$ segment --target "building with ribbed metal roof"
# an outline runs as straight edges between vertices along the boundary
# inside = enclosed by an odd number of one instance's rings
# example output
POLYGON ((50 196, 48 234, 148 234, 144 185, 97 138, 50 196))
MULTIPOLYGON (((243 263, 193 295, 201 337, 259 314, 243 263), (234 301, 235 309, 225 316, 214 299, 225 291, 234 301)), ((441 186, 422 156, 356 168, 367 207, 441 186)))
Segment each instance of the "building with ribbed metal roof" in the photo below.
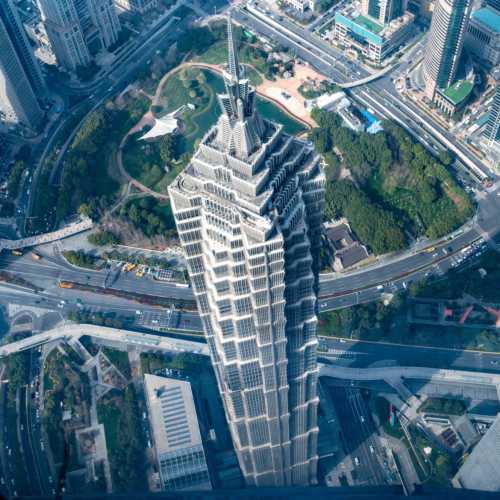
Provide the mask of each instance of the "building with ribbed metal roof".
POLYGON ((153 442, 156 453, 162 489, 167 490, 211 490, 211 484, 193 396, 190 382, 182 380, 149 374, 145 374, 144 379, 145 391, 153 437, 153 442))

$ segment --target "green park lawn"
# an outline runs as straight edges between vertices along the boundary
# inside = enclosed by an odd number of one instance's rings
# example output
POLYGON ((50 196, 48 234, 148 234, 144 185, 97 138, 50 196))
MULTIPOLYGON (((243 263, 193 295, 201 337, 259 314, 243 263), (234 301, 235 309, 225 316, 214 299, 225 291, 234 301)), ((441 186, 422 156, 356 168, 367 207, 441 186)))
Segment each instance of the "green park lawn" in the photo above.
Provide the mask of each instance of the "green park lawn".
MULTIPOLYGON (((209 70, 194 68, 188 68, 174 73, 167 79, 161 92, 163 114, 172 112, 187 104, 193 104, 196 108, 192 110, 187 108, 181 112, 182 130, 178 137, 175 154, 177 160, 168 172, 164 171, 160 154, 159 141, 146 143, 138 140, 142 133, 135 134, 129 138, 123 149, 123 164, 129 174, 147 187, 158 192, 166 192, 166 188, 184 166, 188 157, 193 153, 198 142, 216 122, 221 112, 216 94, 224 91, 224 85, 221 77, 209 70)), ((285 132, 292 134, 299 134, 305 130, 304 126, 271 102, 258 97, 256 105, 257 109, 263 117, 283 124, 285 132)), ((254 74, 258 76, 256 72, 252 70, 254 74)))

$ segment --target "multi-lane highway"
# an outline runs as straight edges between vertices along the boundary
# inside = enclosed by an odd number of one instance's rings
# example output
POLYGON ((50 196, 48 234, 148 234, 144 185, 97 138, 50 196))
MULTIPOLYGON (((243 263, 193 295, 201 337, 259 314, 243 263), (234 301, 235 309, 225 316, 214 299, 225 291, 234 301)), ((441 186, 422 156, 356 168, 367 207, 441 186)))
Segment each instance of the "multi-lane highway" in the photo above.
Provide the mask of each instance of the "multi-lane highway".
POLYGON ((352 368, 404 366, 435 368, 441 368, 445 367, 450 369, 489 373, 500 374, 500 354, 487 352, 420 346, 378 342, 360 341, 346 339, 322 337, 319 345, 328 350, 319 354, 325 362, 352 368))
MULTIPOLYGON (((321 349, 320 355, 326 363, 333 362, 342 366, 354 368, 364 368, 378 366, 408 366, 438 368, 447 367, 451 369, 500 374, 500 354, 476 351, 406 345, 378 342, 359 341, 348 339, 322 337, 320 341, 321 349)), ((132 318, 127 327, 138 329, 146 328, 150 330, 159 329, 184 331, 190 339, 203 343, 204 339, 201 335, 202 325, 196 313, 174 313, 173 319, 169 318, 170 312, 159 308, 139 306, 133 302, 107 296, 103 298, 97 295, 75 290, 66 290, 65 304, 61 304, 59 297, 46 293, 38 295, 34 293, 15 290, 0 286, 0 301, 50 311, 61 311, 65 313, 78 310, 77 300, 84 302, 86 309, 95 312, 115 313, 119 317, 132 318), (140 310, 140 315, 135 314, 140 310)))
POLYGON ((354 388, 346 388, 329 385, 328 389, 331 394, 339 420, 343 445, 346 453, 352 459, 353 470, 351 474, 355 485, 373 486, 387 484, 389 480, 387 473, 383 467, 383 461, 382 448, 378 441, 375 426, 371 418, 371 413, 362 397, 360 389, 354 388))
MULTIPOLYGON (((153 56, 157 50, 167 49, 185 30, 194 16, 186 16, 182 19, 172 17, 168 22, 156 24, 151 30, 142 34, 138 39, 134 47, 128 51, 118 63, 114 64, 111 70, 96 83, 82 88, 70 88, 62 87, 55 89, 68 97, 77 95, 83 99, 69 110, 64 112, 59 119, 52 122, 43 139, 33 148, 32 159, 36 165, 32 184, 26 182, 22 193, 18 216, 28 220, 32 212, 37 185, 44 160, 52 151, 61 133, 71 127, 76 129, 88 113, 125 88, 134 81, 139 73, 153 56)), ((56 165, 59 165, 68 143, 66 143, 59 152, 56 165)), ((198 10, 200 10, 187 2, 183 2, 198 10)), ((60 175, 60 170, 55 176, 56 180, 60 175)))
MULTIPOLYGON (((494 235, 500 228, 497 214, 500 210, 499 191, 491 190, 479 198, 479 214, 476 221, 452 239, 436 246, 436 252, 407 253, 357 272, 323 278, 321 284, 321 311, 345 307, 379 298, 382 292, 391 292, 406 285, 408 281, 420 278, 437 270, 441 272, 449 268, 454 254, 482 235, 494 235)), ((176 299, 192 299, 191 290, 171 284, 157 283, 151 280, 138 280, 133 276, 111 271, 99 272, 78 269, 45 260, 41 263, 19 262, 8 256, 1 256, 0 266, 21 277, 54 291, 59 280, 65 280, 176 299)), ((259 32, 293 48, 299 56, 317 67, 326 75, 341 81, 364 77, 368 74, 336 49, 309 32, 284 19, 272 19, 267 23, 261 18, 247 11, 235 9, 234 17, 259 32)), ((412 120, 404 106, 421 116, 421 110, 413 111, 413 103, 403 102, 393 88, 390 76, 386 76, 359 90, 352 90, 354 96, 371 104, 383 114, 389 112, 417 134, 425 134, 433 145, 440 142, 421 130, 427 117, 412 120)), ((126 83, 151 51, 158 46, 155 38, 145 47, 140 59, 119 72, 111 87, 99 94, 99 99, 103 99, 126 83)), ((177 37, 180 25, 168 35, 177 37)), ((113 81, 113 71, 108 77, 113 81)), ((437 130, 440 135, 445 131, 437 130)))
MULTIPOLYGON (((300 57, 316 68, 324 75, 339 83, 343 83, 363 79, 370 74, 359 65, 349 59, 339 50, 321 39, 306 29, 299 26, 283 17, 278 18, 273 14, 269 14, 249 2, 248 7, 234 10, 233 18, 266 37, 290 48, 300 57)), ((478 172, 483 172, 484 178, 488 175, 481 161, 452 135, 414 103, 400 96, 394 86, 392 74, 388 72, 384 76, 369 84, 352 91, 353 98, 369 99, 369 91, 373 91, 373 108, 383 116, 392 118, 401 124, 417 137, 421 138, 429 134, 435 138, 439 143, 450 149, 470 168, 478 172)), ((400 64, 409 66, 412 61, 404 61, 393 66, 396 70, 400 64)))

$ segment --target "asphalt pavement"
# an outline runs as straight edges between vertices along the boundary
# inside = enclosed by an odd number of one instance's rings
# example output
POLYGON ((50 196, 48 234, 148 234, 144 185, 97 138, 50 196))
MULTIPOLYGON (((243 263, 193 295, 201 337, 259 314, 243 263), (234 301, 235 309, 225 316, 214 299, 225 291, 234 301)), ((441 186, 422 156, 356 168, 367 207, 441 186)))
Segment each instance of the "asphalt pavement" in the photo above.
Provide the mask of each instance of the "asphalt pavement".
POLYGON ((351 475, 355 485, 374 486, 388 484, 388 479, 383 468, 383 455, 374 424, 371 418, 371 414, 363 398, 360 390, 356 388, 348 388, 329 385, 328 388, 339 419, 341 430, 341 436, 345 453, 351 457, 353 467, 351 475))
POLYGON ((327 363, 329 359, 336 364, 341 363, 352 368, 361 368, 391 366, 424 367, 429 368, 443 368, 479 372, 486 372, 500 374, 500 354, 477 351, 430 347, 379 342, 358 341, 348 339, 321 337, 320 346, 330 351, 318 353, 327 363), (342 353, 343 359, 338 359, 342 353))

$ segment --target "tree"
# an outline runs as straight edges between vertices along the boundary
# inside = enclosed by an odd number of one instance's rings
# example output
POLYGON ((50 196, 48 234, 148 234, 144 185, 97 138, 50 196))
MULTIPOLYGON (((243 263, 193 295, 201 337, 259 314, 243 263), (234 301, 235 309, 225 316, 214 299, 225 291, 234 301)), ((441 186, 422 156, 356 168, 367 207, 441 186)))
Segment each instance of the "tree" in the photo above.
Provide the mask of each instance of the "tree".
POLYGON ((163 162, 166 164, 170 163, 175 158, 175 151, 177 143, 177 136, 172 134, 168 134, 163 136, 160 143, 160 156, 163 162))
POLYGON ((119 243, 119 238, 112 232, 108 230, 100 231, 89 235, 87 238, 90 243, 94 245, 99 246, 115 245, 119 243))
POLYGON ((203 85, 207 83, 207 78, 204 72, 202 71, 201 71, 197 74, 196 79, 200 85, 203 85))
POLYGON ((27 167, 24 161, 20 160, 17 160, 11 170, 8 177, 7 182, 7 188, 11 199, 14 200, 16 199, 19 193, 19 189, 21 184, 22 177, 27 167))
POLYGON ((316 149, 319 153, 323 154, 330 151, 332 147, 332 142, 330 134, 328 130, 324 128, 314 128, 309 134, 309 139, 314 142, 316 149))
POLYGON ((182 53, 190 52, 191 51, 198 54, 204 51, 204 50, 215 42, 214 36, 208 27, 193 27, 178 39, 177 46, 178 51, 182 53))

